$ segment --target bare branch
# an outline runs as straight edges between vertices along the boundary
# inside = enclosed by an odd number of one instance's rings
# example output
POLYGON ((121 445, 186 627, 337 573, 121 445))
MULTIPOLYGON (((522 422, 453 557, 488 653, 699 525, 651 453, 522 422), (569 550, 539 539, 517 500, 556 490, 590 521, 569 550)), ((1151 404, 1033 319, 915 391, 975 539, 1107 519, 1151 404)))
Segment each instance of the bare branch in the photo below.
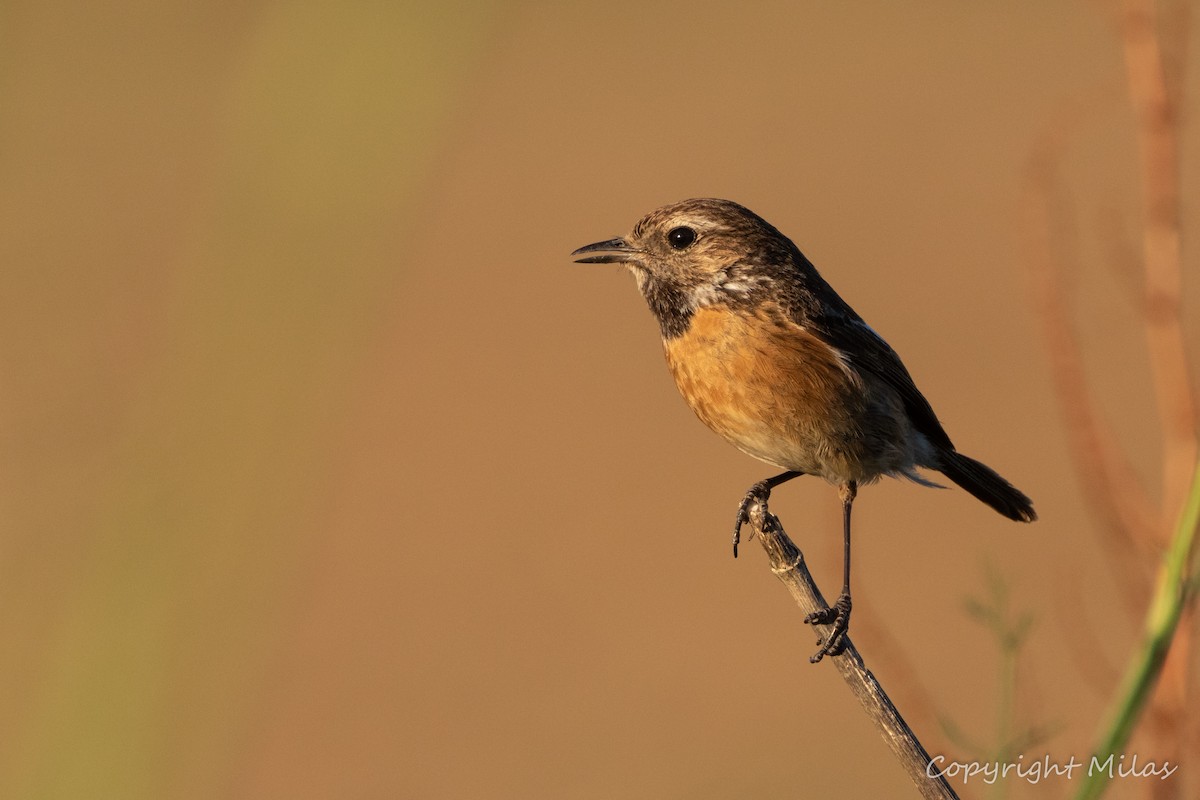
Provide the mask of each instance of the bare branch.
MULTIPOLYGON (((866 668, 858 651, 847 637, 845 650, 831 660, 923 796, 929 800, 957 800, 957 796, 919 741, 894 706, 873 674, 866 668)), ((771 569, 787 588, 805 615, 827 608, 827 604, 812 578, 800 551, 785 533, 777 518, 757 503, 750 508, 750 525, 759 538, 770 562, 771 569)), ((827 636, 832 626, 816 626, 827 636)))

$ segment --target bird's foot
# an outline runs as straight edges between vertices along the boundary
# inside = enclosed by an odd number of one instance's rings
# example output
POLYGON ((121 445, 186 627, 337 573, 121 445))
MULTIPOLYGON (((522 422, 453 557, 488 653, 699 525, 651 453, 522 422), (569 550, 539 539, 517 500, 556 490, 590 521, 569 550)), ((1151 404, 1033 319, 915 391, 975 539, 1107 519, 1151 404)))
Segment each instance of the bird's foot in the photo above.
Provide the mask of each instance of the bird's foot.
POLYGON ((751 507, 757 503, 762 507, 764 514, 767 510, 767 504, 772 488, 771 479, 766 479, 752 485, 740 503, 735 521, 732 540, 733 546, 733 556, 737 559, 742 526, 750 522, 749 514, 751 507))
POLYGON ((833 606, 806 615, 804 623, 815 625, 834 625, 828 636, 818 639, 819 649, 810 658, 810 662, 815 664, 822 660, 825 655, 838 656, 844 651, 846 644, 846 637, 852 605, 850 595, 844 591, 838 598, 833 606))

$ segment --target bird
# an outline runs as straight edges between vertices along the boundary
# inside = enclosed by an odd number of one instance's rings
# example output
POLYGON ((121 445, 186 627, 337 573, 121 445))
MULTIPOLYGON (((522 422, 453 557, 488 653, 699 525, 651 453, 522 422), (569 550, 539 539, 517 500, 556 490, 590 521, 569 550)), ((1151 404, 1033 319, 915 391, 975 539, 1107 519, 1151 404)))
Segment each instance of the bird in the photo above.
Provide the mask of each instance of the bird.
POLYGON ((735 558, 742 528, 756 502, 765 510, 772 488, 802 475, 816 476, 836 486, 843 510, 843 586, 835 604, 805 617, 808 624, 833 625, 810 661, 844 652, 852 605, 850 582, 851 509, 859 487, 889 475, 937 487, 917 469, 935 470, 1008 519, 1030 523, 1037 518, 1031 500, 990 467, 958 452, 894 349, 843 300, 792 241, 764 219, 735 201, 696 197, 656 209, 637 221, 629 235, 582 246, 571 254, 578 263, 618 264, 628 268, 659 327, 667 365, 683 398, 703 423, 743 452, 784 471, 751 485, 738 506, 732 539, 735 558))

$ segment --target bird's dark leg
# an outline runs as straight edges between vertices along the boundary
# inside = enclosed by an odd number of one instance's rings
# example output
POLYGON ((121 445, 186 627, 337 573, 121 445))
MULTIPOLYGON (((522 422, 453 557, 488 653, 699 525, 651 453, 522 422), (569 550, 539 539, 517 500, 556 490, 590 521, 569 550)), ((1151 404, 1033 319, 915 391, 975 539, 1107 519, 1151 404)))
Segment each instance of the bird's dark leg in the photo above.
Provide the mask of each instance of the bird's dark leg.
POLYGON ((737 558, 742 525, 749 522, 749 509, 756 502, 761 503, 765 512, 768 498, 772 489, 785 482, 805 474, 799 471, 788 471, 761 481, 750 487, 740 504, 735 522, 733 534, 733 556, 737 558))
POLYGON ((856 481, 847 481, 841 485, 839 492, 843 505, 844 543, 844 581, 841 593, 833 606, 807 615, 804 621, 809 624, 833 624, 833 628, 827 637, 819 641, 820 649, 809 659, 813 663, 817 663, 826 655, 837 656, 844 650, 847 630, 852 607, 850 589, 851 537, 851 508, 856 495, 857 485, 856 481))

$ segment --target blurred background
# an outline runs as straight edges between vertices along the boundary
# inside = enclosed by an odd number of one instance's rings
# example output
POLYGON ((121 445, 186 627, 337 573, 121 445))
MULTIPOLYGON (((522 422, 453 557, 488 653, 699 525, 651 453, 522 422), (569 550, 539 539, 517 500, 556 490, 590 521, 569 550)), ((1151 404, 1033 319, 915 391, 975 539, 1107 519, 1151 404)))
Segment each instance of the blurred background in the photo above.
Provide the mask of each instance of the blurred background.
MULTIPOLYGON (((1083 269, 1071 277, 1076 319, 1101 408, 1154 491, 1158 430, 1136 306, 1111 264, 1113 247, 1139 248, 1136 142, 1113 13, 1104 3, 745 4, 476 2, 299 4, 246 2, 13 3, 0 5, 0 798, 82 798, 664 798, 913 796, 911 785, 832 668, 807 664, 815 641, 755 546, 730 559, 732 515, 747 485, 773 472, 711 435, 683 405, 664 366, 653 319, 620 267, 572 264, 574 247, 623 234, 649 209, 691 196, 725 196, 751 207, 793 238, 835 287, 899 351, 960 449, 991 464, 1035 499, 1041 522, 1017 527, 958 490, 934 491, 890 480, 864 489, 856 503, 855 642, 932 753, 969 761, 1015 731, 1039 730, 1024 759, 1086 757, 1140 623, 1113 592, 1122 567, 1104 556, 1073 471, 1023 257, 1022 198, 1036 144, 1071 112, 1061 180, 1073 202, 1083 269), (1010 701, 998 639, 966 611, 972 598, 1034 617, 1010 701)), ((828 595, 837 589, 841 557, 836 490, 809 478, 777 490, 772 504, 828 595)), ((1009 796, 1065 796, 1071 782, 1007 782, 1009 796)), ((1200 192, 1195 128, 1185 132, 1185 199, 1200 192)), ((1143 796, 1146 784, 1128 779, 1113 796, 1143 796)))

